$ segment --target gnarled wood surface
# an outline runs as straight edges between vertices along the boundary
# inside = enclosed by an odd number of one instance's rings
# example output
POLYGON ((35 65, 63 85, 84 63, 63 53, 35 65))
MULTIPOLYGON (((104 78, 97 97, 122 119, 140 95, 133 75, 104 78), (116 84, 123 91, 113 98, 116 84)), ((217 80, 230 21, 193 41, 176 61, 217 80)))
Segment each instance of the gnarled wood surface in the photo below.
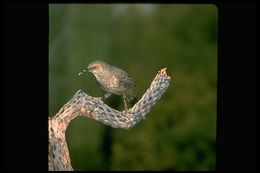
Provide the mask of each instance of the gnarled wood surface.
POLYGON ((114 128, 121 128, 128 129, 132 127, 145 118, 147 114, 155 104, 161 97, 168 87, 170 82, 170 78, 166 72, 166 68, 160 70, 152 82, 150 86, 146 92, 138 102, 131 108, 127 112, 123 111, 121 112, 114 109, 105 104, 102 100, 88 95, 80 90, 65 104, 55 116, 49 119, 49 154, 48 158, 49 162, 49 171, 63 171, 67 170, 69 171, 73 171, 71 164, 68 147, 66 141, 65 132, 69 123, 77 116, 84 116, 101 122, 106 125, 110 126, 114 128))

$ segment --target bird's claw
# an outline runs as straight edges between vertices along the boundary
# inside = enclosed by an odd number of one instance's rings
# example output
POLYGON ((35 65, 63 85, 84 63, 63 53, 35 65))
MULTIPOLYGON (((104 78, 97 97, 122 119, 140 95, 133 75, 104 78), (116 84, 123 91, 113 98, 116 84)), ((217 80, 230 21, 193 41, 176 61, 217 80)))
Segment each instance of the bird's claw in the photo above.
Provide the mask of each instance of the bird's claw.
POLYGON ((103 97, 93 97, 96 99, 103 102, 103 97))

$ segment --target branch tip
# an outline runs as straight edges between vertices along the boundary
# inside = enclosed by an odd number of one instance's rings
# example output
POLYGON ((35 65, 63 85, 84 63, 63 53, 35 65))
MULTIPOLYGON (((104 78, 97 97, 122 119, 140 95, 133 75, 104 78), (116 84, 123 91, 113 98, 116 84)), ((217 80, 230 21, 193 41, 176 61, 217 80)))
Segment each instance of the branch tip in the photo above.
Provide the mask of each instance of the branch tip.
POLYGON ((166 67, 162 69, 159 71, 159 74, 167 77, 167 79, 171 79, 171 77, 167 75, 167 71, 166 73, 167 68, 166 67))

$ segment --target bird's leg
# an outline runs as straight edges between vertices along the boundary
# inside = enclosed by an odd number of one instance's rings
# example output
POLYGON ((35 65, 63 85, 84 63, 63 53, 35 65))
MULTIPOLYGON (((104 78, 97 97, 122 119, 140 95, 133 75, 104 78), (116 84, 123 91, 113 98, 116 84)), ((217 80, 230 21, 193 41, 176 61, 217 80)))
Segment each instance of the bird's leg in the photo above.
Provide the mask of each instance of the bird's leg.
POLYGON ((107 93, 102 97, 97 97, 101 100, 104 100, 111 96, 111 93, 107 93))
POLYGON ((95 97, 98 99, 102 101, 106 99, 112 95, 111 93, 106 93, 106 95, 105 93, 103 97, 95 97))
POLYGON ((106 99, 110 97, 111 95, 111 93, 106 93, 103 97, 102 99, 106 99))
POLYGON ((102 100, 106 99, 111 96, 111 93, 107 93, 102 97, 96 97, 101 100, 102 100))
POLYGON ((129 111, 128 110, 127 104, 126 97, 127 96, 123 95, 123 99, 125 107, 125 112, 129 111))

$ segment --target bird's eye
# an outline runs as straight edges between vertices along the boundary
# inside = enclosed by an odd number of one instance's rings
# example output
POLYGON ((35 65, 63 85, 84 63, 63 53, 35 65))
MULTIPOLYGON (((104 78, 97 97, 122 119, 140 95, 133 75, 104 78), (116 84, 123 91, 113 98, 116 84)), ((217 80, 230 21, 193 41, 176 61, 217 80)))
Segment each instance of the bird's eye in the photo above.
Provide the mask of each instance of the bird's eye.
POLYGON ((99 69, 100 67, 100 65, 98 64, 94 66, 93 65, 93 69, 99 69))

